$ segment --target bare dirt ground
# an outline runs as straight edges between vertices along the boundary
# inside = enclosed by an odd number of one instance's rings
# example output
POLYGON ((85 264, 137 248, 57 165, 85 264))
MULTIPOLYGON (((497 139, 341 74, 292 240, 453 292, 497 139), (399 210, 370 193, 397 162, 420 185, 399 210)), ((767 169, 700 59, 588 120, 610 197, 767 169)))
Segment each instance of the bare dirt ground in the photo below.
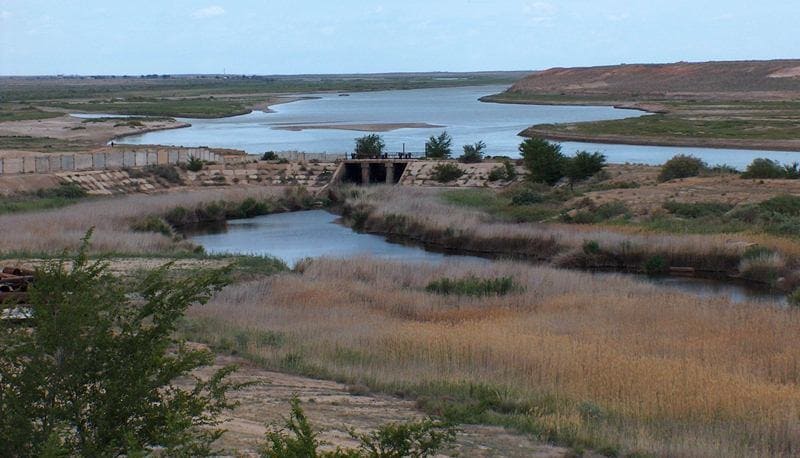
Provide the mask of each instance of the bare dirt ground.
POLYGON ((317 129, 329 129, 368 132, 386 132, 400 129, 411 128, 441 128, 446 126, 427 124, 429 123, 376 123, 372 124, 319 124, 287 125, 273 128, 279 130, 297 131, 317 129))
MULTIPOLYGON (((218 356, 214 365, 199 370, 196 375, 202 378, 207 377, 225 365, 234 364, 240 367, 231 379, 238 382, 255 382, 257 383, 234 394, 231 398, 241 402, 240 406, 225 417, 227 421, 222 425, 228 431, 217 445, 238 456, 255 456, 257 444, 263 440, 267 424, 277 424, 282 426, 289 411, 289 401, 295 394, 300 399, 304 410, 313 426, 321 432, 320 439, 329 444, 327 448, 357 446, 347 432, 352 428, 361 433, 373 430, 376 426, 391 422, 404 422, 424 417, 412 401, 376 394, 355 395, 350 393, 347 386, 339 383, 296 376, 263 370, 243 359, 229 356, 218 356)), ((441 456, 482 457, 520 457, 549 458, 562 457, 568 454, 568 449, 535 443, 526 437, 498 427, 467 425, 462 427, 454 446, 441 456)))
POLYGON ((636 165, 611 165, 606 169, 612 177, 610 183, 637 183, 641 187, 588 192, 579 200, 587 197, 599 204, 615 201, 621 201, 636 214, 647 214, 661 207, 666 202, 672 200, 685 203, 710 202, 726 203, 734 205, 760 202, 781 194, 789 194, 800 195, 800 180, 759 180, 743 179, 736 175, 726 175, 707 177, 697 177, 674 180, 663 183, 656 181, 660 167, 636 165))
MULTIPOLYGON (((97 122, 86 122, 82 119, 65 115, 55 118, 36 120, 12 121, 0 123, 0 136, 19 136, 42 137, 89 142, 101 147, 113 139, 125 135, 131 135, 151 131, 186 127, 190 124, 176 121, 140 121, 143 126, 118 125, 124 123, 125 119, 121 118, 117 121, 97 122)), ((5 157, 6 151, 0 151, 5 157)), ((19 151, 13 153, 18 155, 19 151)))

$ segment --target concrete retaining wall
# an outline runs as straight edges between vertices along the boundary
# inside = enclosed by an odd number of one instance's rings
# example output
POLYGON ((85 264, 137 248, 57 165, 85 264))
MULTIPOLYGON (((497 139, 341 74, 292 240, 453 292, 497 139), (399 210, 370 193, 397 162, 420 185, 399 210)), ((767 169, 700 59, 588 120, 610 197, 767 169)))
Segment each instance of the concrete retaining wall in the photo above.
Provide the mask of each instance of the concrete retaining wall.
POLYGON ((141 167, 149 165, 161 165, 185 163, 192 157, 208 162, 224 163, 224 156, 206 148, 151 148, 129 149, 116 148, 106 152, 65 154, 54 153, 40 156, 29 156, 22 158, 0 158, 0 175, 6 175, 26 173, 48 173, 93 170, 115 170, 130 167, 141 167))

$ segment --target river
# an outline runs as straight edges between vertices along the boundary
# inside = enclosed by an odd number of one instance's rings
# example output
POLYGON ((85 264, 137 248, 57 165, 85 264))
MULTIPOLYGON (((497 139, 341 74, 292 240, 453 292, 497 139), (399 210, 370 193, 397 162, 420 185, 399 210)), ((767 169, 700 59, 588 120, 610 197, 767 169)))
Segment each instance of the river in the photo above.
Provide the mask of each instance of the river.
MULTIPOLYGON (((390 243, 381 236, 358 233, 340 224, 336 224, 337 216, 324 210, 313 210, 261 216, 254 218, 228 221, 226 227, 204 232, 187 233, 192 242, 204 247, 208 253, 216 254, 220 253, 275 256, 291 266, 304 258, 325 257, 344 258, 358 256, 368 256, 391 260, 413 262, 442 262, 447 259, 458 260, 469 260, 481 263, 492 262, 486 259, 472 256, 451 255, 429 252, 419 247, 390 243)), ((775 305, 786 305, 785 295, 751 289, 741 285, 691 278, 672 277, 651 279, 640 276, 636 279, 702 297, 723 296, 735 303, 747 301, 775 305)), ((597 276, 619 275, 598 272, 597 276)))
MULTIPOLYGON (((207 146, 239 149, 252 153, 271 151, 291 151, 345 153, 353 149, 354 139, 365 132, 334 129, 330 125, 398 124, 419 123, 440 126, 431 128, 404 128, 380 133, 390 151, 422 152, 427 138, 446 129, 453 137, 453 149, 458 155, 462 145, 483 140, 487 145, 487 154, 518 157, 519 132, 534 124, 606 120, 648 115, 640 111, 597 106, 564 106, 481 103, 478 98, 506 90, 505 86, 466 87, 366 92, 347 94, 310 94, 315 98, 272 106, 272 112, 255 111, 249 114, 219 119, 178 119, 193 124, 187 128, 146 133, 125 138, 124 143, 187 146, 207 146), (293 126, 328 127, 320 129, 284 130, 293 126)), ((630 163, 660 164, 678 153, 697 155, 712 165, 724 163, 742 169, 756 157, 766 157, 783 162, 800 160, 798 153, 772 151, 619 145, 563 142, 564 152, 571 155, 577 150, 600 151, 613 163, 630 163)))

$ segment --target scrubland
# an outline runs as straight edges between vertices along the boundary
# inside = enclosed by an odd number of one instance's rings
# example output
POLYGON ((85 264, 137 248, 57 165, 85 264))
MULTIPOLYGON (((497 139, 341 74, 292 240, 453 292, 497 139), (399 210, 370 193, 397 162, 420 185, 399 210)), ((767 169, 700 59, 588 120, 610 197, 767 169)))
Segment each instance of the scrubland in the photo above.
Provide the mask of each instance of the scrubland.
POLYGON ((236 351, 270 368, 339 380, 413 398, 426 410, 456 421, 501 424, 534 434, 541 439, 607 453, 638 453, 668 456, 795 456, 800 445, 800 386, 800 349, 793 343, 800 330, 800 315, 795 311, 753 304, 732 305, 723 299, 703 299, 671 292, 621 277, 603 277, 511 262, 484 263, 454 262, 436 265, 398 264, 368 259, 320 260, 301 266, 298 273, 288 273, 229 287, 206 306, 193 309, 185 332, 218 348, 236 351), (470 275, 486 278, 510 276, 522 288, 506 295, 478 298, 425 292, 426 284, 439 278, 462 278, 470 275))

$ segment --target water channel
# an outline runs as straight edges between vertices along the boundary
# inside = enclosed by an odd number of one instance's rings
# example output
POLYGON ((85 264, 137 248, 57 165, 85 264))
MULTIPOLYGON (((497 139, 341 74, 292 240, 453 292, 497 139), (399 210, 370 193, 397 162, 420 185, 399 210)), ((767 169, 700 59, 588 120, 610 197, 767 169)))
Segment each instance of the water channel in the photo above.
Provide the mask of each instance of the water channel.
MULTIPOLYGON (((387 242, 383 236, 359 233, 337 223, 338 216, 323 210, 311 210, 262 216, 254 218, 228 221, 225 226, 201 232, 188 232, 190 240, 204 247, 207 252, 214 254, 238 254, 275 256, 291 266, 304 258, 324 257, 345 258, 357 256, 367 256, 397 261, 438 263, 448 260, 470 260, 483 263, 492 261, 472 256, 452 255, 430 252, 418 247, 387 242)), ((637 279, 702 297, 723 296, 735 303, 746 301, 777 305, 786 305, 786 297, 780 294, 753 289, 742 285, 692 278, 673 277, 650 279, 642 276, 637 279)), ((618 275, 603 273, 594 275, 618 275)))

